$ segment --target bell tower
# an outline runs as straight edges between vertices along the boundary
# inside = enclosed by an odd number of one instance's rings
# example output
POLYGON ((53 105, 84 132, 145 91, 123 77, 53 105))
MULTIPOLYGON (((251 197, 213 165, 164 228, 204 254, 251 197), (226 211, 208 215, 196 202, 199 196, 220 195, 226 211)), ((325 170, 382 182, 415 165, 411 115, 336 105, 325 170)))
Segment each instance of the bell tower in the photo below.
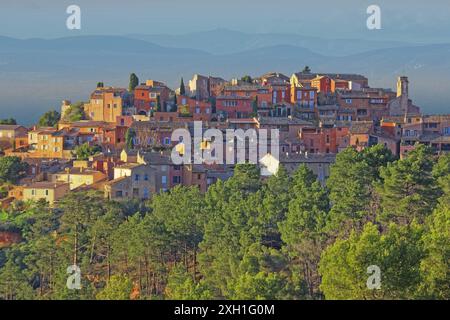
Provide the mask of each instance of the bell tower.
POLYGON ((397 97, 404 96, 405 96, 406 99, 408 99, 409 89, 408 87, 409 85, 408 77, 404 76, 402 76, 398 78, 397 85, 397 97))

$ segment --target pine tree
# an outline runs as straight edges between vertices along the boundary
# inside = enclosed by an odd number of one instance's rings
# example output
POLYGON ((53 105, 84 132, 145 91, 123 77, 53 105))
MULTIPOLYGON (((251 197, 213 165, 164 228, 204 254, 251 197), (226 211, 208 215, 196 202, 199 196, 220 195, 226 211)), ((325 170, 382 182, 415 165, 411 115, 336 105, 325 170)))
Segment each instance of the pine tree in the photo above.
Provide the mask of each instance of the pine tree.
MULTIPOLYGON (((450 172, 444 176, 440 176, 439 180, 441 184, 446 186, 437 206, 432 215, 428 217, 426 225, 427 231, 422 238, 427 255, 422 261, 420 266, 423 280, 422 287, 422 293, 425 298, 450 300, 450 172)), ((445 156, 439 161, 441 166, 448 163, 449 156, 445 156)), ((446 165, 446 169, 439 172, 441 174, 450 168, 446 165)), ((437 166, 443 169, 443 167, 437 166)))
POLYGON ((26 276, 19 266, 14 263, 12 258, 9 258, 4 266, 0 270, 0 298, 7 300, 27 300, 33 298, 33 291, 31 286, 26 276))
POLYGON ((278 228, 278 224, 285 219, 288 210, 289 202, 291 199, 292 195, 290 191, 291 187, 291 180, 284 166, 280 165, 276 174, 270 177, 267 181, 262 190, 263 194, 262 207, 258 219, 264 229, 264 234, 263 243, 270 247, 281 248, 281 236, 278 228))
POLYGON ((420 239, 423 233, 423 228, 415 224, 400 227, 392 223, 385 234, 381 234, 373 223, 368 223, 361 233, 353 232, 347 240, 338 240, 332 245, 326 248, 322 254, 319 267, 319 271, 322 277, 322 282, 320 287, 324 294, 326 299, 412 299, 417 297, 421 279, 419 266, 421 260, 424 256, 424 250, 420 243, 420 239), (380 289, 370 288, 367 284, 374 272, 367 269, 372 266, 379 267, 380 275, 380 289))
POLYGON ((129 300, 132 292, 133 286, 132 281, 125 275, 115 275, 111 277, 111 278, 106 287, 96 295, 97 300, 129 300))
POLYGON ((380 195, 382 212, 380 216, 380 220, 385 222, 392 221, 404 224, 410 224, 415 218, 419 221, 424 221, 425 217, 431 213, 437 204, 437 200, 440 195, 440 189, 434 178, 432 173, 433 167, 433 162, 430 149, 424 145, 420 145, 413 151, 409 153, 407 158, 395 162, 382 169, 380 175, 382 179, 382 183, 377 184, 377 191, 380 195))
POLYGON ((330 167, 330 175, 326 183, 329 190, 329 197, 332 204, 330 213, 330 217, 327 228, 331 234, 338 235, 348 235, 353 228, 361 229, 369 213, 368 209, 371 198, 371 180, 370 174, 371 170, 366 162, 362 160, 360 155, 354 148, 349 147, 338 154, 336 158, 336 162, 330 167))
POLYGON ((292 187, 291 192, 293 197, 289 204, 289 209, 285 220, 280 223, 280 229, 283 241, 286 243, 285 250, 291 259, 292 271, 303 275, 303 279, 308 289, 308 294, 310 298, 316 298, 319 294, 319 290, 320 278, 317 272, 317 269, 320 258, 320 254, 325 245, 326 235, 324 228, 326 224, 329 207, 326 190, 320 184, 313 172, 304 165, 298 168, 293 177, 292 187))
POLYGON ((203 281, 198 282, 194 281, 193 277, 187 272, 185 267, 181 264, 177 264, 170 272, 168 278, 168 282, 165 290, 165 294, 168 299, 177 300, 201 300, 212 299, 213 297, 211 293, 203 281))

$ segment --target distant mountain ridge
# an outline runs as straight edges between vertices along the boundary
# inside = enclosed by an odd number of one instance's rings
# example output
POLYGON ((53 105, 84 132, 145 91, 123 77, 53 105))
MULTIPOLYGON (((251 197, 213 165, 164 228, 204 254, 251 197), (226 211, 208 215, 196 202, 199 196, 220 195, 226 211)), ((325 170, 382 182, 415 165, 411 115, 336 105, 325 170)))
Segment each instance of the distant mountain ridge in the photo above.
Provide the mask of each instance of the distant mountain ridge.
MULTIPOLYGON (((0 36, 0 50, 19 49, 26 49, 36 51, 65 51, 74 50, 89 51, 98 50, 120 52, 150 52, 155 53, 170 54, 174 52, 173 48, 169 48, 143 40, 135 39, 122 36, 79 36, 50 39, 43 39, 35 38, 23 40, 0 36)), ((190 48, 177 48, 179 53, 182 49, 183 53, 200 54, 208 55, 208 53, 198 50, 190 48)))
POLYGON ((215 54, 228 54, 268 47, 282 45, 290 45, 307 48, 313 52, 333 56, 342 56, 379 49, 395 47, 407 46, 412 44, 405 42, 385 41, 358 39, 327 39, 296 34, 280 33, 264 33, 252 34, 226 29, 216 29, 209 31, 189 33, 180 35, 152 34, 135 34, 127 35, 128 37, 147 41, 164 46, 176 48, 181 47, 194 47, 207 52, 215 54))

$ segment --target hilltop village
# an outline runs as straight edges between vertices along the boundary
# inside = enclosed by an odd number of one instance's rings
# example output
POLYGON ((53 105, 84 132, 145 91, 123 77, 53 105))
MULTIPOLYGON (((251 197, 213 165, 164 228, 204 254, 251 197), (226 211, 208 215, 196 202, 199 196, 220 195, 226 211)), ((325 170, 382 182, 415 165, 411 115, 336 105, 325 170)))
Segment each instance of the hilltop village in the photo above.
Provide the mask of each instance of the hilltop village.
MULTIPOLYGON (((192 130, 194 121, 201 121, 203 129, 214 128, 224 131, 228 129, 279 129, 279 158, 260 162, 267 175, 274 174, 281 163, 290 173, 302 164, 306 164, 317 176, 322 183, 328 178, 330 165, 335 161, 336 154, 350 146, 359 151, 377 144, 382 144, 398 158, 404 158, 419 144, 429 145, 436 154, 450 151, 450 115, 427 115, 410 99, 408 77, 398 77, 396 90, 370 87, 369 78, 356 74, 313 73, 307 66, 302 72, 293 73, 290 77, 274 71, 257 77, 245 76, 240 79, 225 80, 219 77, 196 75, 185 84, 181 78, 180 88, 172 89, 160 81, 148 80, 141 82, 135 74, 131 74, 128 88, 110 87, 100 82, 85 102, 62 101, 61 109, 44 114, 37 125, 30 127, 19 125, 14 119, 2 121, 0 128, 0 146, 3 156, 13 165, 20 168, 2 189, 1 207, 6 208, 17 200, 32 200, 45 199, 51 206, 71 191, 93 189, 102 191, 105 197, 112 200, 149 199, 154 194, 166 191, 178 185, 195 186, 204 192, 219 179, 224 181, 233 175, 234 166, 229 164, 173 164, 170 150, 180 142, 171 140, 172 132, 179 127, 192 130)), ((202 149, 210 148, 209 141, 202 141, 202 149)))
POLYGON ((0 299, 173 300, 228 299, 232 300, 349 299, 449 299, 449 275, 450 115, 427 115, 410 99, 408 77, 399 77, 396 90, 372 88, 366 76, 353 74, 316 74, 307 67, 289 77, 279 73, 230 80, 214 77, 197 75, 174 90, 156 80, 141 81, 131 73, 128 88, 109 87, 100 81, 86 102, 63 101, 61 109, 45 112, 34 127, 20 126, 15 119, 3 119, 0 126, 1 151, 0 164, 0 299), (245 151, 244 163, 212 161, 208 155, 221 153, 220 137, 227 142, 225 149, 231 149, 231 159, 245 151), (188 145, 194 146, 193 162, 176 162, 176 154, 190 157, 188 145), (236 132, 258 132, 257 144, 250 143, 255 135, 237 136, 236 132), (269 131, 270 144, 259 138, 269 131), (257 163, 250 161, 256 150, 259 158, 257 163), (236 133, 231 140, 226 133, 231 131, 236 133), (272 132, 278 132, 278 138, 272 139, 272 132))

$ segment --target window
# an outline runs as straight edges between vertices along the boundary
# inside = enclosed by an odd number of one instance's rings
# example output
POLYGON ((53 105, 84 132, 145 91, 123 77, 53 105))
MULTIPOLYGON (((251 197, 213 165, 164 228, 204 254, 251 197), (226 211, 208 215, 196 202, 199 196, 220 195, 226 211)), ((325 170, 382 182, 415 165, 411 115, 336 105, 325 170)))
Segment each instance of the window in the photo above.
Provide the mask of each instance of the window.
POLYGON ((345 99, 345 103, 348 104, 352 104, 352 99, 345 99))
POLYGON ((201 174, 197 174, 197 179, 200 180, 201 178, 201 174))
POLYGON ((167 176, 162 176, 161 179, 162 184, 166 184, 167 182, 167 176))
POLYGON ((224 103, 223 103, 225 107, 236 107, 238 105, 237 101, 233 100, 227 100, 229 101, 224 101, 224 103))
POLYGON ((173 176, 173 184, 177 184, 181 183, 181 177, 179 176, 173 176))
MULTIPOLYGON (((328 134, 326 137, 326 143, 330 143, 330 137, 328 134)), ((327 151, 327 153, 328 153, 328 152, 327 151)))
POLYGON ((118 191, 116 191, 115 196, 120 198, 121 197, 123 196, 123 192, 120 190, 118 191))
POLYGON ((450 127, 445 127, 447 128, 444 128, 443 132, 445 136, 449 136, 450 134, 450 127))
POLYGON ((36 195, 36 193, 35 189, 32 189, 31 192, 32 196, 36 195))
POLYGON ((144 177, 144 181, 148 181, 149 179, 148 178, 148 174, 145 174, 144 177))
POLYGON ((140 180, 140 175, 139 174, 135 174, 135 179, 133 180, 138 181, 140 180))
POLYGON ((48 196, 49 194, 49 190, 45 190, 45 195, 48 196))
POLYGON ((143 191, 143 197, 146 199, 150 198, 149 197, 149 192, 148 188, 144 188, 143 191))
POLYGON ((167 138, 164 138, 164 144, 166 145, 170 145, 171 143, 171 139, 169 137, 165 137, 167 138))
POLYGON ((357 111, 357 115, 367 115, 367 110, 365 109, 358 109, 357 111))

